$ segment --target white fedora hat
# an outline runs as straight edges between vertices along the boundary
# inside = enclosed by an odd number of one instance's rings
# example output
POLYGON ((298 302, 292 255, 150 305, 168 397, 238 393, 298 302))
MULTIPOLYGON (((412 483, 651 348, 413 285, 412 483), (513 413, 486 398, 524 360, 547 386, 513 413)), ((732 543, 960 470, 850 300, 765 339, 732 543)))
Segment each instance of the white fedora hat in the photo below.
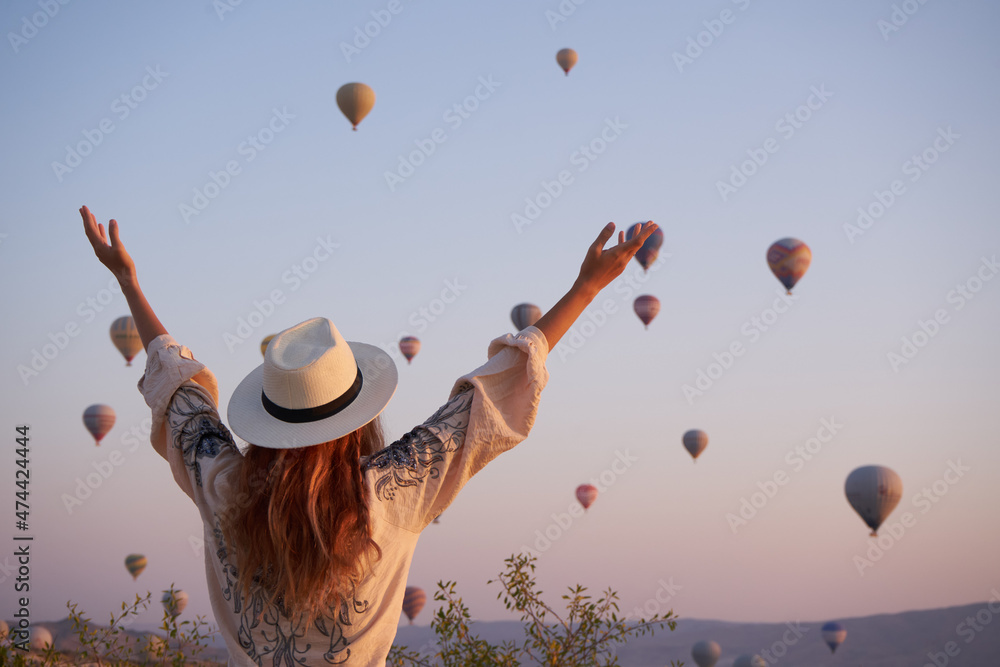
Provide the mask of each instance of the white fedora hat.
POLYGON ((233 431, 241 438, 254 445, 269 448, 287 449, 311 446, 340 438, 367 424, 381 413, 395 392, 398 376, 395 364, 389 355, 378 347, 362 343, 345 341, 333 323, 325 318, 313 318, 275 335, 267 347, 263 364, 250 373, 235 390, 228 407, 228 421, 233 431))

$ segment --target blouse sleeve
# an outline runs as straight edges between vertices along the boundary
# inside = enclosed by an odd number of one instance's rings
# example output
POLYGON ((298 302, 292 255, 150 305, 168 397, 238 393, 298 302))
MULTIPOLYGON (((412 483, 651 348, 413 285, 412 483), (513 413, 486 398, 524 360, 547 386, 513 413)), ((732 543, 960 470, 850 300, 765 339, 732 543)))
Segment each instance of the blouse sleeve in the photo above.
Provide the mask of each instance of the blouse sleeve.
POLYGON ((238 460, 241 456, 227 427, 222 423, 218 413, 218 386, 214 374, 194 358, 190 350, 180 345, 167 333, 154 339, 148 347, 145 373, 137 385, 152 413, 151 444, 156 451, 168 461, 175 480, 182 490, 197 503, 202 497, 213 505, 224 493, 218 488, 225 478, 221 473, 226 468, 225 463, 238 460))
POLYGON ((468 480, 492 460, 525 439, 534 423, 541 392, 549 379, 545 364, 549 348, 543 333, 534 327, 529 327, 516 334, 509 334, 491 341, 486 363, 456 381, 448 401, 427 420, 391 445, 370 457, 364 466, 375 500, 383 503, 382 516, 398 526, 418 533, 448 507, 468 480))

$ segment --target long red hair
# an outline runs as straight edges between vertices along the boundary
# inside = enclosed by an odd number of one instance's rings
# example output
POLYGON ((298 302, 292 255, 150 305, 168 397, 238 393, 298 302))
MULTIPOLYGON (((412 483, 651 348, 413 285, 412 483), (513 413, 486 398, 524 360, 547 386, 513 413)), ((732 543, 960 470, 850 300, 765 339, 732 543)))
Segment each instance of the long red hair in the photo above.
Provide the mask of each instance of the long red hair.
POLYGON ((221 518, 222 531, 238 565, 238 587, 245 600, 254 592, 262 593, 267 604, 278 601, 296 619, 308 623, 322 614, 334 615, 382 553, 372 538, 369 503, 360 458, 382 449, 385 442, 379 418, 341 438, 313 446, 291 449, 273 449, 250 445, 234 484, 234 493, 221 518))

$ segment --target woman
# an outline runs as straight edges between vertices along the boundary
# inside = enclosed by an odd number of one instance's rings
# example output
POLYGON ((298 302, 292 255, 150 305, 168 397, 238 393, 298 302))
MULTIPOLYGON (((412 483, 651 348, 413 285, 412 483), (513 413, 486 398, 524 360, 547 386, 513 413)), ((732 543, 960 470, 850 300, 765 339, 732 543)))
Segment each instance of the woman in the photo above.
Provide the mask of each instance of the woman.
POLYGON ((487 363, 456 381, 448 402, 423 423, 386 448, 378 417, 395 392, 397 376, 393 360, 378 347, 344 340, 331 321, 316 317, 277 334, 266 350, 264 362, 241 382, 229 402, 228 419, 233 431, 251 445, 242 456, 217 411, 218 391, 215 376, 167 333, 139 289, 134 264, 120 241, 117 221, 111 220, 107 232, 83 206, 84 228, 98 258, 118 279, 149 358, 139 388, 152 411, 151 445, 168 461, 178 486, 196 503, 204 524, 208 586, 214 613, 230 653, 229 665, 383 665, 396 631, 410 562, 420 532, 452 502, 464 483, 490 461, 525 438, 533 424, 541 391, 547 382, 546 355, 597 294, 620 274, 657 225, 648 222, 635 237, 604 250, 615 229, 610 222, 587 251, 579 276, 567 294, 533 326, 490 343, 487 363))

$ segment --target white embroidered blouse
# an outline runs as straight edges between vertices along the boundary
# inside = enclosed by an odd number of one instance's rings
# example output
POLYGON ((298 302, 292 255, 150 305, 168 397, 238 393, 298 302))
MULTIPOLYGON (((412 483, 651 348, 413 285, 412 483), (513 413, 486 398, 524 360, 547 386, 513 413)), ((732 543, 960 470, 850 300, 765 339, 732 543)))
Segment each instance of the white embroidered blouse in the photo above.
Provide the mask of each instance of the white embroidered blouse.
POLYGON ((343 665, 349 667, 382 667, 395 636, 410 564, 419 533, 452 502, 468 480, 494 458, 523 440, 533 425, 541 392, 547 382, 547 340, 539 330, 530 326, 519 333, 501 336, 490 343, 487 363, 456 381, 448 401, 422 424, 362 462, 370 495, 373 536, 383 555, 357 589, 353 598, 304 627, 293 623, 277 604, 264 608, 263 599, 243 599, 236 586, 237 560, 221 535, 219 519, 231 490, 230 482, 243 459, 218 412, 218 386, 214 375, 169 335, 159 336, 150 343, 145 373, 138 386, 152 412, 151 444, 169 463, 177 484, 197 504, 204 526, 206 576, 214 615, 229 650, 229 665, 343 665))

